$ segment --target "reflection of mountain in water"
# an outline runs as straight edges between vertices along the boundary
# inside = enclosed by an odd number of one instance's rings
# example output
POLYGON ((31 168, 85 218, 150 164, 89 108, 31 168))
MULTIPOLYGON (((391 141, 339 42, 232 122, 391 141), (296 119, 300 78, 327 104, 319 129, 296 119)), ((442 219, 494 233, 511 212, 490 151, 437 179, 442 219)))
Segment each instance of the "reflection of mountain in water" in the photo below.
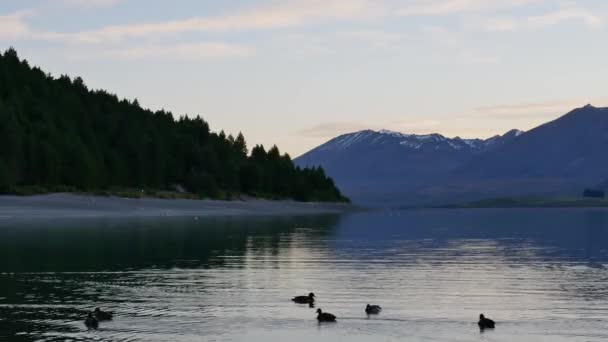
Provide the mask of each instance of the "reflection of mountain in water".
POLYGON ((353 215, 343 218, 334 231, 333 248, 363 256, 362 249, 370 247, 375 249, 374 258, 385 257, 395 253, 402 253, 406 243, 412 248, 427 248, 434 249, 459 246, 466 249, 466 245, 473 242, 477 245, 492 246, 504 253, 514 253, 533 252, 537 258, 560 258, 593 263, 608 262, 608 211, 603 209, 544 209, 503 209, 445 210, 439 209, 419 210, 385 211, 353 215), (377 251, 381 244, 385 247, 383 252, 377 251))
POLYGON ((328 335, 327 342, 352 336, 391 340, 404 331, 418 333, 411 340, 450 339, 469 340, 478 333, 470 319, 480 312, 490 312, 501 320, 502 341, 535 341, 546 337, 547 330, 563 342, 576 335, 587 340, 606 338, 605 322, 608 293, 608 274, 603 265, 607 262, 608 210, 523 209, 485 210, 422 210, 369 212, 340 216, 140 221, 77 221, 41 226, 35 224, 0 228, 0 341, 88 341, 92 338, 81 323, 86 312, 98 305, 115 311, 118 318, 95 333, 96 341, 194 341, 203 333, 208 340, 273 341, 318 339, 314 310, 290 303, 291 296, 313 290, 319 295, 319 306, 340 314, 339 335, 328 335), (366 297, 385 307, 388 319, 348 320, 362 315, 366 297))
POLYGON ((74 221, 58 222, 42 226, 34 224, 0 229, 0 268, 3 272, 86 271, 182 267, 215 267, 225 265, 224 255, 243 256, 248 250, 257 251, 263 250, 272 255, 278 255, 280 248, 289 249, 292 243, 307 241, 307 247, 329 250, 333 253, 354 253, 353 257, 366 258, 365 248, 373 248, 373 257, 387 257, 408 248, 442 248, 459 246, 463 249, 473 241, 498 248, 505 253, 517 253, 524 247, 541 257, 583 260, 591 263, 608 261, 608 211, 601 209, 521 209, 437 210, 380 211, 341 216, 333 215, 275 218, 230 219, 226 218, 115 221, 111 220, 74 221))

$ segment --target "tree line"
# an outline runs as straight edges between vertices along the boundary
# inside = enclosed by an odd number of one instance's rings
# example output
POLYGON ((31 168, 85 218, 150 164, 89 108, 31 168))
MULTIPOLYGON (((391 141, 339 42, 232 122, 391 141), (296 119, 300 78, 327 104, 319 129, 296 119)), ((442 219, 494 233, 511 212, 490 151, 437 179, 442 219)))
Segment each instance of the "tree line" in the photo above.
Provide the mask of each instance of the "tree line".
POLYGON ((223 198, 245 194, 258 197, 275 198, 290 198, 302 201, 347 201, 321 167, 302 169, 294 165, 288 154, 281 154, 276 145, 267 150, 261 145, 255 145, 249 154, 245 137, 240 133, 235 136, 211 132, 208 123, 199 116, 193 118, 185 116, 175 119, 172 113, 164 110, 152 111, 141 107, 137 100, 122 99, 104 90, 90 90, 79 76, 73 79, 65 75, 56 78, 20 59, 15 49, 11 48, 0 54, 0 192, 9 193, 22 186, 39 186, 45 188, 64 186, 84 191, 117 188, 134 188, 171 189, 181 187, 202 197, 223 198))

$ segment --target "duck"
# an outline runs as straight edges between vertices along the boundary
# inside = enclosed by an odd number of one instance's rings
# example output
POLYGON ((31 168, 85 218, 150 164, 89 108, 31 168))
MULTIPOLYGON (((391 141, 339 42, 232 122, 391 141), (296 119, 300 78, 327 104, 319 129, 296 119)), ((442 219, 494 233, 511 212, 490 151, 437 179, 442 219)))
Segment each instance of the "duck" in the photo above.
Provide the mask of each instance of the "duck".
POLYGON ((316 310, 317 316, 317 320, 320 322, 335 322, 336 320, 336 316, 330 313, 321 312, 323 311, 320 308, 316 310))
POLYGON ((113 318, 113 316, 111 312, 107 312, 103 311, 99 308, 96 308, 94 311, 95 318, 99 321, 103 321, 112 320, 113 318))
POLYGON ((297 296, 291 299, 294 302, 300 304, 313 304, 315 300, 315 296, 312 292, 307 295, 309 296, 297 296))
POLYGON ((368 315, 371 314, 379 314, 382 309, 379 305, 373 305, 367 304, 365 311, 368 315))
POLYGON ((483 330, 487 328, 492 329, 496 328, 495 327, 495 323, 494 321, 490 319, 485 317, 484 314, 480 314, 479 319, 478 325, 481 330, 483 330))
POLYGON ((90 329, 97 329, 99 325, 99 321, 94 317, 93 316, 90 312, 84 322, 85 326, 90 329))

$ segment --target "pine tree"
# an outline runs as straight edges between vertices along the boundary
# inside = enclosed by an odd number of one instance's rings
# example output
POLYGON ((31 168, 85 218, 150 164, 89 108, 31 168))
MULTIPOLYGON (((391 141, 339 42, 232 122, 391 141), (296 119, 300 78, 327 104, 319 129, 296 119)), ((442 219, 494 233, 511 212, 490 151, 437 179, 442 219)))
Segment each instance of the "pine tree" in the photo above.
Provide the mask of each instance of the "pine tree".
POLYGON ((103 90, 90 91, 80 76, 73 79, 66 75, 55 78, 24 60, 20 60, 15 49, 9 48, 0 57, 0 192, 9 192, 20 186, 54 187, 67 185, 81 190, 93 190, 113 188, 140 188, 173 189, 177 183, 190 191, 206 197, 224 197, 239 193, 276 198, 294 198, 300 200, 346 201, 323 170, 297 169, 287 154, 282 155, 276 145, 267 152, 262 145, 255 145, 249 157, 246 139, 241 132, 236 137, 223 131, 212 133, 207 122, 199 116, 193 117, 183 116, 176 120, 171 113, 164 110, 154 112, 141 108, 137 99, 129 101, 103 90))
POLYGON ((248 152, 247 145, 245 139, 245 138, 241 132, 240 131, 234 143, 234 145, 237 151, 241 153, 242 155, 246 156, 248 152))

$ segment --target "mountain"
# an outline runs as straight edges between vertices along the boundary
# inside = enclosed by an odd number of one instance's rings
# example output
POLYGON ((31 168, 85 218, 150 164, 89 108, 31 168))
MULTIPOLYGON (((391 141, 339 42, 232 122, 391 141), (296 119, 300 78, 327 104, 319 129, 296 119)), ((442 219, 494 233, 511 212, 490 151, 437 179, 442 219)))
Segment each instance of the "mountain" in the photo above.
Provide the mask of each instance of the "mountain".
POLYGON ((387 130, 374 131, 365 130, 336 137, 295 159, 295 163, 302 167, 322 166, 335 180, 341 189, 361 202, 389 201, 391 197, 401 197, 402 193, 409 192, 431 180, 436 179, 463 165, 477 155, 500 147, 517 138, 522 132, 515 129, 501 136, 496 136, 485 140, 475 139, 448 138, 438 134, 419 135, 399 133, 387 130))
POLYGON ((525 132, 513 130, 503 135, 484 140, 474 139, 447 138, 439 134, 421 135, 403 134, 384 130, 376 132, 369 130, 339 136, 295 159, 297 165, 322 165, 343 191, 356 201, 364 203, 419 204, 437 204, 504 196, 548 196, 581 195, 583 188, 599 184, 608 177, 608 108, 598 108, 588 105, 576 109, 557 119, 525 132))
POLYGON ((9 49, 0 56, 0 192, 45 191, 107 191, 136 189, 138 194, 144 189, 156 192, 180 188, 202 197, 227 198, 244 194, 260 197, 289 198, 304 201, 346 201, 322 168, 299 169, 287 154, 281 154, 275 145, 267 151, 263 146, 254 146, 249 156, 244 135, 235 136, 211 132, 208 123, 201 118, 182 117, 177 119, 169 112, 143 109, 136 100, 128 101, 102 90, 89 90, 82 79, 65 76, 55 78, 19 58, 15 49, 9 49))
POLYGON ((570 177, 594 179, 608 176, 608 158, 606 158, 606 149, 608 145, 608 108, 598 108, 588 105, 581 108, 576 109, 555 120, 537 127, 522 135, 515 141, 499 148, 492 153, 481 155, 465 166, 460 172, 478 178, 543 178, 552 177, 561 178, 570 177))
POLYGON ((580 193, 583 187, 597 184, 608 176, 608 159, 605 154, 608 149, 608 108, 598 108, 588 105, 576 109, 555 120, 532 129, 511 142, 493 150, 489 153, 480 154, 457 170, 452 174, 460 181, 467 180, 470 185, 470 190, 480 191, 490 187, 498 193, 521 195, 532 194, 542 194, 551 195, 580 193))

